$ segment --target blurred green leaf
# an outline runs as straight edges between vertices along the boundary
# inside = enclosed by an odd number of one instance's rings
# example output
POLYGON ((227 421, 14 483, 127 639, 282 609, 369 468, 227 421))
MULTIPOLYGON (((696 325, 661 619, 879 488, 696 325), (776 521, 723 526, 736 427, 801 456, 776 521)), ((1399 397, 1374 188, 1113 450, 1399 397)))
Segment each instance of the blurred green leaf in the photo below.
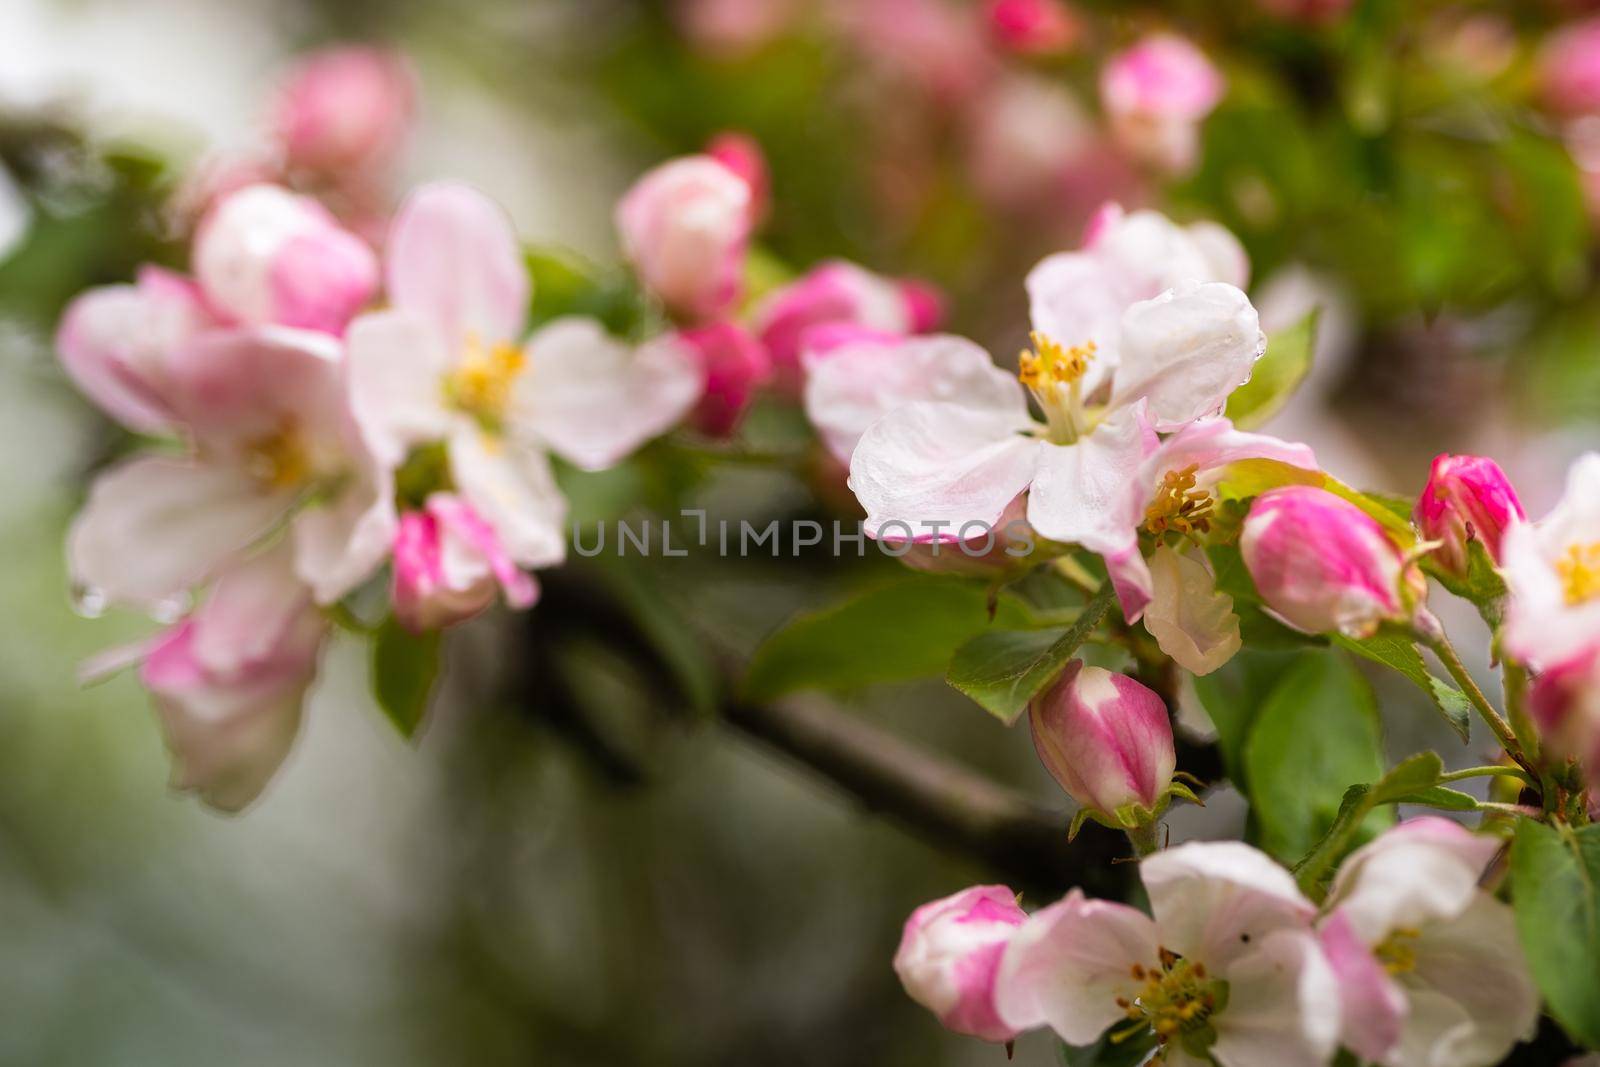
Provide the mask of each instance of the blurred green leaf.
POLYGON ((528 321, 530 329, 536 329, 554 319, 566 316, 580 316, 598 319, 614 336, 637 339, 649 322, 649 311, 641 293, 626 274, 604 272, 573 254, 554 249, 533 248, 525 250, 525 260, 532 283, 528 321))
POLYGON ((1228 778, 1243 791, 1248 792, 1244 761, 1244 746, 1254 724, 1279 682, 1300 661, 1300 657, 1292 653, 1246 647, 1224 666, 1211 674, 1194 678, 1194 685, 1203 707, 1218 733, 1218 744, 1228 778))
POLYGON ((440 631, 412 634, 397 622, 391 614, 373 637, 371 649, 371 682, 373 695, 382 710, 403 736, 409 738, 413 736, 424 718, 440 665, 440 631))
POLYGON ((1434 676, 1428 669, 1415 643, 1407 637, 1393 633, 1380 633, 1367 639, 1357 640, 1340 635, 1332 635, 1334 643, 1365 658, 1392 668, 1410 680, 1427 694, 1431 702, 1454 732, 1466 743, 1470 739, 1471 704, 1467 697, 1456 687, 1434 676))
POLYGON ((1533 975, 1550 1011, 1574 1039, 1587 1046, 1600 1047, 1600 824, 1579 828, 1546 826, 1527 819, 1518 819, 1511 856, 1513 900, 1518 931, 1533 975))
POLYGON ((1255 365, 1250 381, 1233 392, 1227 400, 1226 415, 1238 426, 1246 429, 1258 426, 1270 419, 1288 400, 1311 369, 1320 310, 1316 308, 1295 325, 1269 336, 1267 351, 1255 365))

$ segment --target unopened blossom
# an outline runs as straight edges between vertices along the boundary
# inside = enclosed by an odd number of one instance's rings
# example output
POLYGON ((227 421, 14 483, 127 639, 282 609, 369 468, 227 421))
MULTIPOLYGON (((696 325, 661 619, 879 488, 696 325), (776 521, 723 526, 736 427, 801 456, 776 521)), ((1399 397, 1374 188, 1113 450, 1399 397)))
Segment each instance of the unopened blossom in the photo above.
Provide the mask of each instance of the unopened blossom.
POLYGON ((1354 637, 1370 636, 1383 621, 1407 622, 1409 609, 1401 592, 1406 570, 1401 551, 1375 519, 1350 502, 1322 489, 1309 486, 1290 486, 1269 491, 1256 499, 1244 524, 1240 542, 1241 554, 1265 604, 1288 625, 1307 633, 1336 632, 1354 637))
POLYGON ((1209 59, 1191 42, 1173 34, 1156 34, 1111 57, 1101 71, 1100 97, 1114 136, 1125 150, 1151 165, 1167 171, 1182 172, 1192 167, 1197 158, 1199 125, 1221 99, 1224 91, 1224 79, 1209 59))
POLYGON ((141 267, 135 284, 109 285, 91 289, 75 298, 64 313, 56 335, 56 348, 62 364, 79 389, 111 417, 136 432, 157 433, 173 429, 176 416, 171 405, 171 364, 175 352, 202 331, 219 325, 193 281, 157 267, 141 267))
POLYGON ((1519 523, 1506 532, 1502 542, 1501 564, 1511 595, 1504 634, 1508 650, 1523 660, 1542 666, 1566 661, 1600 638, 1600 453, 1586 453, 1569 468, 1564 495, 1554 509, 1535 524, 1519 523))
POLYGON ((68 535, 68 559, 75 583, 91 597, 146 607, 170 604, 192 586, 211 578, 287 521, 296 574, 323 604, 336 600, 375 571, 387 552, 394 525, 391 483, 372 459, 350 419, 343 382, 343 355, 338 341, 324 333, 271 327, 206 331, 175 350, 169 362, 167 400, 174 422, 192 446, 187 453, 145 453, 123 461, 97 477, 68 535))
POLYGON ((819 327, 846 324, 892 334, 916 333, 919 315, 928 315, 928 298, 922 290, 909 290, 905 285, 844 261, 829 261, 765 297, 754 311, 752 328, 768 350, 776 371, 792 384, 798 384, 800 361, 809 331, 819 327))
POLYGON ((1263 853, 1238 842, 1200 842, 1160 851, 1140 862, 1140 871, 1150 902, 1151 915, 1122 903, 1086 898, 1079 889, 1033 915, 1014 935, 1001 960, 994 998, 1001 1019, 1019 1032, 1046 1025, 1068 1044, 1091 1045, 1109 1028, 1125 1040, 1153 1034, 1168 1067, 1321 1067, 1332 1059, 1340 1025, 1338 988, 1311 927, 1317 909, 1299 892, 1292 876, 1263 853))
POLYGON ((1592 17, 1569 24, 1555 33, 1545 42, 1538 55, 1537 68, 1540 93, 1547 107, 1564 115, 1582 115, 1600 112, 1600 18, 1592 17))
POLYGON ((529 570, 558 563, 565 554, 565 501, 555 483, 548 454, 553 453, 584 469, 603 469, 677 422, 698 398, 702 379, 685 345, 669 336, 636 347, 609 335, 593 318, 569 317, 552 321, 521 341, 528 305, 528 281, 510 223, 496 205, 469 187, 444 184, 421 188, 400 208, 386 247, 388 309, 358 318, 349 331, 349 392, 354 415, 379 462, 392 471, 404 463, 413 447, 444 443, 455 493, 493 529, 509 559, 529 570))
POLYGON ((1130 481, 1157 444, 1156 431, 1176 429, 1220 410, 1228 393, 1247 379, 1264 346, 1255 312, 1242 292, 1224 283, 1189 284, 1127 309, 1119 339, 1119 363, 1108 376, 1109 400, 1104 406, 1090 406, 1086 385, 1100 353, 1095 343, 1067 343, 1036 332, 1034 351, 1023 354, 1018 383, 982 357, 981 350, 952 347, 927 389, 931 397, 896 406, 867 428, 853 452, 850 484, 867 512, 866 529, 874 537, 903 527, 913 537, 938 535, 972 521, 994 523, 1016 495, 1028 489, 1028 522, 1045 537, 1104 551, 1125 546, 1128 533, 1119 522, 1130 481), (1046 419, 1037 423, 1027 409, 1031 393, 1046 419), (1115 544, 1097 540, 1113 530, 1115 544))
POLYGON ((1028 917, 1018 905, 1015 892, 1003 886, 976 886, 918 908, 906 922, 900 946, 894 958, 894 968, 909 996, 937 1016, 949 1030, 993 1042, 1007 1042, 1016 1035, 996 1014, 993 997, 996 970, 1010 938, 1028 917))
POLYGON ((219 576, 198 608, 152 640, 100 656, 85 668, 90 677, 137 662, 140 681, 152 695, 173 762, 171 781, 175 788, 197 793, 209 806, 236 812, 255 799, 282 763, 298 731, 305 693, 314 679, 328 624, 314 604, 310 592, 295 579, 292 546, 283 542, 259 555, 237 562, 219 576))
POLYGON ((1081 805, 1110 816, 1133 807, 1149 812, 1156 809, 1171 782, 1176 763, 1173 736, 1167 708, 1156 693, 1132 678, 1073 660, 1058 680, 1029 704, 1029 717, 1033 743, 1042 763, 1067 793, 1081 805))
POLYGON ((737 429, 758 390, 770 377, 771 365, 765 347, 747 331, 736 323, 721 321, 681 331, 677 339, 691 351, 704 379, 703 392, 688 421, 710 437, 727 437, 737 429))
POLYGON ((1517 1041, 1532 1037, 1539 1014, 1539 997, 1527 967, 1510 907, 1479 886, 1481 877, 1502 843, 1495 837, 1476 834, 1457 823, 1431 816, 1408 820, 1347 857, 1335 878, 1319 928, 1323 949, 1339 980, 1343 1007, 1343 1043, 1365 1061, 1389 1067, 1488 1067, 1501 1061, 1517 1041))
POLYGON ((416 78, 406 58, 391 50, 369 46, 341 46, 316 51, 301 59, 289 72, 272 109, 271 125, 288 171, 311 173, 341 183, 382 174, 395 166, 411 132, 415 117, 416 78))
POLYGON ((1004 49, 1024 55, 1049 55, 1068 51, 1077 45, 1084 32, 1082 20, 1076 11, 1062 0, 988 0, 985 6, 985 16, 992 39, 1004 49))
POLYGON ((758 142, 750 135, 736 131, 725 131, 714 136, 705 146, 705 154, 718 162, 745 182, 750 192, 748 211, 753 226, 760 223, 771 206, 771 179, 767 161, 758 142))
POLYGON ((677 316, 691 320, 709 319, 728 309, 740 296, 746 249, 752 225, 752 187, 745 177, 706 154, 672 159, 641 176, 623 197, 616 208, 616 223, 624 254, 637 270, 641 283, 677 316))
POLYGON ((451 493, 433 493, 422 508, 400 514, 392 551, 391 602, 396 618, 414 633, 437 629, 471 618, 492 604, 497 593, 503 593, 507 605, 518 610, 531 606, 537 598, 537 585, 532 577, 520 569, 506 552, 494 530, 470 506, 451 493))
POLYGON ((1524 521, 1526 517, 1514 488, 1498 465, 1491 459, 1475 456, 1440 454, 1433 462, 1429 479, 1415 507, 1415 519, 1425 540, 1443 542, 1434 551, 1434 557, 1447 571, 1464 576, 1469 565, 1468 543, 1475 540, 1484 546, 1492 562, 1500 562, 1503 536, 1510 526, 1524 521))
POLYGON ((1594 642, 1540 671, 1529 692, 1528 707, 1539 728, 1543 751, 1559 759, 1578 759, 1591 777, 1600 774, 1600 642, 1594 642))
POLYGON ((257 184, 239 190, 217 201, 199 227, 193 252, 195 274, 210 305, 227 318, 248 325, 276 324, 338 334, 375 295, 379 273, 373 251, 359 238, 342 228, 330 213, 316 201, 275 185, 257 184))

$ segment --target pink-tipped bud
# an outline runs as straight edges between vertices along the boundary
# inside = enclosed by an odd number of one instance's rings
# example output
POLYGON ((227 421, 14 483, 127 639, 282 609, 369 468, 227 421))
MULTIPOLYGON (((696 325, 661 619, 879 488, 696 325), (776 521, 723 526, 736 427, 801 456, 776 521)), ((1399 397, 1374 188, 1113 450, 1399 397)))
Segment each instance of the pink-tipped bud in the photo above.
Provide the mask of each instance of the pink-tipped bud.
POLYGON ((497 589, 503 590, 508 605, 520 609, 532 605, 538 592, 533 579, 514 565, 493 529, 466 503, 453 495, 441 493, 430 496, 423 510, 402 512, 392 548, 393 570, 391 601, 396 618, 414 634, 441 628, 472 618, 492 604, 497 589))
POLYGON ((809 342, 809 334, 819 326, 846 324, 897 335, 913 332, 918 322, 933 319, 935 304, 926 290, 912 289, 847 262, 831 261, 820 265, 792 283, 770 294, 755 311, 754 328, 771 356, 775 370, 787 386, 799 387, 800 355, 809 342))
POLYGON ((749 214, 752 225, 758 224, 765 216, 770 206, 771 190, 769 168, 759 143, 750 135, 736 131, 728 131, 715 135, 706 145, 705 154, 720 163, 744 181, 750 190, 749 214))
POLYGON ((893 966, 909 997, 934 1013, 948 1030, 997 1043, 1010 1041, 1017 1034, 1000 1019, 994 1004, 994 985, 1002 954, 1016 930, 1028 918, 1017 903, 1015 893, 1002 885, 972 887, 919 908, 907 920, 893 966))
POLYGON ((1060 0, 990 0, 986 9, 986 20, 992 40, 1003 49, 1023 55, 1053 55, 1069 51, 1081 40, 1084 28, 1082 21, 1075 11, 1060 0))
POLYGON ((691 423, 701 432, 712 437, 727 437, 737 429, 758 389, 770 377, 771 367, 765 348, 748 332, 734 323, 723 321, 683 331, 678 336, 692 352, 704 376, 704 388, 699 403, 690 416, 691 423))
POLYGON ((1170 785, 1176 764, 1173 735, 1166 706, 1155 692, 1127 676, 1072 661, 1057 682, 1030 703, 1029 716, 1035 749, 1048 771, 1080 805, 1110 815, 1130 805, 1153 810, 1170 785))
POLYGON ((1198 124, 1216 106, 1225 91, 1221 73, 1199 49, 1182 37, 1159 33, 1110 58, 1100 74, 1100 97, 1113 133, 1120 146, 1131 155, 1155 167, 1175 173, 1192 167, 1198 152, 1198 124))
POLYGON ((1586 764, 1590 775, 1600 773, 1600 642, 1584 648, 1569 658, 1542 671, 1534 682, 1529 694, 1529 708, 1541 733, 1547 754, 1562 758, 1575 758, 1586 764))
POLYGON ((1401 552, 1376 521, 1355 505, 1325 490, 1300 485, 1271 490, 1257 498, 1244 524, 1240 542, 1243 559, 1266 605, 1290 626, 1308 633, 1337 632, 1356 637, 1369 636, 1382 621, 1407 618, 1401 591, 1403 564, 1401 552))
POLYGON ((615 219, 624 253, 637 270, 641 282, 677 316, 697 321, 712 318, 730 307, 740 295, 745 254, 751 227, 751 187, 744 178, 710 156, 698 155, 671 160, 645 173, 620 200, 615 219))
POLYGON ((304 58, 289 72, 270 119, 290 172, 308 172, 343 183, 355 176, 368 177, 384 173, 396 164, 413 126, 416 90, 414 74, 403 56, 385 49, 365 46, 346 46, 317 51, 304 58))
POLYGON ((1434 459, 1429 479, 1415 507, 1415 518, 1426 540, 1443 542, 1433 556, 1449 572, 1464 576, 1469 564, 1468 543, 1479 540, 1495 563, 1501 561, 1501 545, 1505 530, 1527 518, 1514 489, 1501 468, 1490 458, 1441 454, 1434 459))
POLYGON ((198 280, 211 306, 238 322, 254 325, 276 324, 339 334, 374 295, 378 286, 378 265, 374 253, 364 242, 341 227, 318 202, 274 185, 260 184, 246 187, 219 200, 202 224, 196 238, 193 259, 198 280))
POLYGON ((1600 16, 1571 24, 1550 37, 1541 49, 1538 59, 1538 76, 1541 97, 1548 108, 1563 115, 1579 115, 1600 112, 1600 16))

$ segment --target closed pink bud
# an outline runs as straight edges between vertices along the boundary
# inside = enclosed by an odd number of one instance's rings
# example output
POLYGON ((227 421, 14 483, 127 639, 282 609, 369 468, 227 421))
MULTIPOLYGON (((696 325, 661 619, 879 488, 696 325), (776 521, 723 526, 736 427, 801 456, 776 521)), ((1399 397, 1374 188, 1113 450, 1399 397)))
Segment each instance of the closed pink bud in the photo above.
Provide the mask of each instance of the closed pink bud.
POLYGON ((704 389, 698 404, 690 416, 691 424, 710 437, 727 437, 736 430, 760 386, 770 376, 771 366, 765 348, 748 332, 734 323, 723 321, 683 331, 679 336, 693 354, 704 376, 704 389))
POLYGON ((675 314, 695 321, 713 317, 729 307, 739 298, 746 249, 751 228, 751 187, 744 178, 710 156, 698 155, 671 160, 644 174, 619 202, 615 217, 625 255, 633 263, 641 282, 675 314))
POLYGON ((411 131, 415 109, 415 76, 403 56, 382 48, 349 45, 312 53, 291 70, 272 112, 273 128, 290 172, 307 171, 341 182, 382 173, 395 165, 411 131))
POLYGON ((1017 903, 1015 893, 1002 885, 976 886, 918 908, 907 920, 893 966, 909 997, 936 1014, 944 1026, 955 1032, 998 1043, 1011 1040, 1017 1034, 999 1018, 993 999, 995 980, 1002 955, 1014 933, 1027 917, 1017 903))
POLYGON ((1100 75, 1100 96, 1114 136, 1125 151, 1150 164, 1169 171, 1180 171, 1192 166, 1198 150, 1198 124, 1219 102, 1225 89, 1222 76, 1205 55, 1185 38, 1161 33, 1147 38, 1109 59, 1100 75))
POLYGON ((1382 621, 1406 618, 1401 593, 1403 565, 1401 552, 1376 521, 1353 504, 1323 489, 1290 485, 1258 496, 1243 526, 1240 544, 1242 555, 1264 602, 1288 625, 1308 633, 1338 632, 1353 637, 1369 636, 1382 621))
POLYGON ((1509 526, 1527 519, 1516 492, 1500 467, 1490 458, 1441 454, 1434 459, 1429 479, 1415 507, 1415 518, 1426 540, 1443 542, 1434 552, 1435 559, 1452 574, 1464 575, 1468 568, 1468 542, 1479 540, 1495 563, 1500 563, 1502 537, 1509 526))
POLYGON ((770 205, 771 190, 770 175, 765 157, 758 142, 752 136, 736 131, 727 131, 716 135, 707 144, 705 154, 720 163, 744 181, 750 190, 749 214, 753 225, 760 222, 765 216, 770 205))
POLYGON ((927 298, 919 296, 909 299, 901 284, 847 262, 833 261, 821 264, 797 280, 769 295, 755 312, 754 329, 767 348, 777 372, 791 385, 798 385, 799 356, 809 342, 808 334, 818 326, 841 324, 859 326, 899 336, 912 331, 916 317, 930 318, 933 310, 927 298))
POLYGON ((1030 703, 1029 714, 1034 746, 1047 770, 1080 805, 1108 814, 1131 805, 1153 810, 1170 783, 1176 765, 1173 735, 1167 709, 1158 694, 1127 676, 1072 661, 1057 682, 1030 703))
POLYGON ((442 628, 471 618, 492 604, 497 588, 503 590, 508 604, 517 609, 529 607, 538 595, 533 579, 512 562, 494 531, 467 503, 450 494, 438 493, 429 498, 423 510, 402 512, 392 548, 393 566, 391 601, 396 618, 409 630, 416 633, 442 628))
POLYGON ((1072 49, 1082 37, 1083 23, 1076 13, 1060 0, 990 0, 986 8, 987 22, 991 36, 1001 48, 1024 55, 1044 55, 1061 53, 1072 49))
POLYGON ((1571 24, 1550 37, 1541 50, 1538 60, 1538 74, 1541 96, 1547 107, 1562 114, 1575 115, 1600 112, 1600 16, 1571 24))
POLYGON ((351 319, 371 300, 378 286, 378 263, 369 246, 347 231, 316 201, 274 185, 260 184, 243 188, 219 201, 199 228, 193 255, 198 280, 212 306, 237 322, 255 325, 274 324, 340 334, 351 319))
POLYGON ((1535 680, 1529 694, 1529 708, 1544 739, 1544 748, 1550 754, 1562 758, 1575 758, 1586 763, 1589 775, 1600 773, 1600 642, 1584 648, 1569 658, 1542 671, 1535 680))

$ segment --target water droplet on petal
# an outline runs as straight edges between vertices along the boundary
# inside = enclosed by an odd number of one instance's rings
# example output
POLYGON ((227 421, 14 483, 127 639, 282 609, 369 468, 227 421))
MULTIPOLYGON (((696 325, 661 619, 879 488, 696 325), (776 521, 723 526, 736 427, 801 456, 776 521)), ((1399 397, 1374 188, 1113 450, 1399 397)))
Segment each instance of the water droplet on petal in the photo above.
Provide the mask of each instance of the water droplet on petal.
POLYGON ((88 586, 75 584, 70 591, 70 597, 73 610, 79 615, 88 619, 99 618, 104 612, 107 606, 104 591, 88 586))

